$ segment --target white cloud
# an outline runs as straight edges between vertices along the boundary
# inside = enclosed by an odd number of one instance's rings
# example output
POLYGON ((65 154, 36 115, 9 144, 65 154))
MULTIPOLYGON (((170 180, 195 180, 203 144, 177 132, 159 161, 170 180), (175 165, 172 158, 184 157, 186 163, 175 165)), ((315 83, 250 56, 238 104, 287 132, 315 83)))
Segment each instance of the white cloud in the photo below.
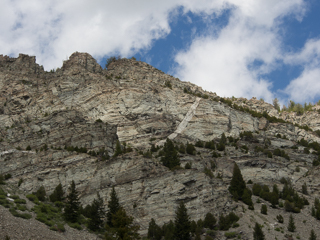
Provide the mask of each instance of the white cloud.
POLYGON ((303 66, 304 68, 300 76, 292 81, 290 83, 283 91, 289 98, 302 103, 307 102, 311 102, 316 98, 320 98, 320 47, 320 40, 316 39, 310 39, 305 45, 301 51, 294 53, 290 53, 285 56, 284 61, 285 63, 293 65, 303 66))
POLYGON ((109 54, 120 54, 124 56, 129 56, 140 50, 144 50, 150 48, 152 41, 166 36, 170 32, 169 19, 178 7, 182 7, 184 12, 192 11, 198 13, 210 14, 218 8, 223 9, 223 1, 200 0, 196 2, 191 0, 173 0, 154 1, 138 0, 134 1, 128 0, 117 1, 105 0, 94 0, 90 1, 80 0, 50 0, 46 1, 34 0, 17 0, 13 1, 3 0, 0 12, 0 53, 17 56, 21 52, 37 56, 37 61, 47 69, 60 66, 63 59, 75 51, 88 52, 98 59, 109 54))
POLYGON ((277 60, 282 59, 281 42, 277 30, 279 21, 284 15, 300 13, 304 11, 303 1, 298 0, 292 1, 285 0, 283 1, 229 0, 227 6, 233 6, 230 19, 228 25, 220 31, 218 35, 214 32, 205 36, 195 39, 192 43, 189 49, 178 53, 175 60, 178 64, 177 73, 181 79, 195 83, 222 96, 242 96, 250 98, 253 96, 261 97, 270 102, 275 95, 271 92, 272 83, 265 79, 260 78, 261 74, 270 73, 277 65, 277 60), (253 64, 259 62, 260 64, 253 64))
POLYGON ((282 43, 278 33, 279 27, 284 16, 293 15, 300 20, 305 12, 305 4, 303 0, 197 0, 172 0, 154 1, 138 0, 134 1, 126 0, 117 1, 105 0, 93 0, 89 2, 84 0, 49 0, 45 1, 35 0, 26 1, 22 0, 3 0, 0 10, 0 53, 17 56, 19 52, 37 56, 37 62, 43 65, 47 70, 61 66, 63 60, 72 53, 76 51, 87 52, 99 59, 106 55, 117 54, 129 57, 139 51, 146 51, 151 47, 153 41, 167 36, 171 32, 170 25, 171 21, 181 13, 180 8, 185 13, 190 12, 201 15, 207 24, 215 21, 209 21, 220 16, 227 9, 232 10, 228 25, 221 30, 221 26, 208 26, 208 32, 203 36, 193 35, 194 39, 189 49, 179 52, 175 58, 178 64, 177 73, 182 80, 190 81, 200 85, 206 89, 214 91, 223 96, 229 96, 262 97, 270 102, 274 95, 271 90, 272 84, 268 79, 260 78, 261 74, 266 74, 277 68, 277 60, 283 60, 285 64, 295 64, 304 66, 304 73, 292 82, 283 92, 293 97, 298 92, 294 90, 302 85, 297 82, 314 80, 317 75, 320 46, 317 41, 309 41, 300 53, 285 53, 281 51, 282 43), (253 65, 257 61, 260 65, 253 65))

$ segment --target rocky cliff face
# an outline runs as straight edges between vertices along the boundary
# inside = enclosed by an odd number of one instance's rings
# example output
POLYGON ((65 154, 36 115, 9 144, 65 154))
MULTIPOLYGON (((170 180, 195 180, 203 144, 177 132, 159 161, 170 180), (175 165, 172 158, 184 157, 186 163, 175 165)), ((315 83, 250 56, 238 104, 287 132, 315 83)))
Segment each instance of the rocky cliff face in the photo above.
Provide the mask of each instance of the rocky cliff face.
MULTIPOLYGON (((98 191, 107 204, 112 185, 116 189, 121 203, 141 226, 141 233, 145 234, 151 217, 156 218, 159 225, 173 219, 177 203, 182 200, 186 203, 191 219, 197 220, 204 217, 209 210, 217 216, 232 210, 242 212, 241 204, 234 202, 227 190, 232 173, 233 163, 237 162, 246 181, 250 179, 254 182, 268 184, 279 183, 281 177, 291 178, 298 191, 305 182, 314 196, 319 193, 317 171, 311 164, 317 156, 304 153, 301 146, 296 149, 290 148, 303 138, 310 141, 320 142, 319 138, 315 133, 301 129, 289 123, 271 123, 265 118, 255 118, 251 114, 237 110, 224 103, 213 100, 217 97, 215 93, 207 92, 194 84, 183 82, 156 69, 145 63, 129 59, 121 59, 110 64, 107 70, 102 69, 90 55, 85 53, 73 53, 61 68, 51 72, 46 72, 35 63, 35 58, 20 54, 18 58, 0 57, 0 166, 0 173, 13 175, 7 182, 14 184, 23 179, 20 190, 29 193, 43 186, 49 194, 60 182, 65 190, 73 179, 81 195, 82 204, 91 203, 98 191), (145 158, 140 153, 149 149, 152 144, 161 146, 167 137, 179 143, 218 140, 222 134, 236 138, 244 131, 253 132, 254 139, 241 139, 236 145, 228 145, 220 158, 213 157, 210 150, 196 147, 197 155, 180 154, 182 166, 192 162, 192 169, 171 171, 160 163, 160 158, 153 154, 153 158, 145 158), (72 146, 106 154, 113 155, 117 139, 134 148, 133 152, 105 160, 101 157, 68 150, 64 147, 72 146), (284 149, 290 157, 289 161, 281 157, 269 158, 265 155, 256 151, 256 146, 267 146, 270 151, 279 148, 284 149), (210 168, 213 161, 216 166, 213 173, 216 178, 211 178, 204 173, 204 168, 210 168), (240 148, 244 145, 248 147, 248 152, 240 148), (280 134, 286 138, 277 138, 276 134, 280 134)), ((267 112, 271 116, 281 117, 271 105, 254 99, 238 99, 233 102, 258 112, 267 112)), ((320 121, 316 110, 300 117, 284 116, 286 120, 303 125, 307 124, 314 130, 319 129, 320 121)), ((243 227, 244 231, 251 237, 251 229, 243 227)), ((277 236, 274 230, 270 236, 277 236)))

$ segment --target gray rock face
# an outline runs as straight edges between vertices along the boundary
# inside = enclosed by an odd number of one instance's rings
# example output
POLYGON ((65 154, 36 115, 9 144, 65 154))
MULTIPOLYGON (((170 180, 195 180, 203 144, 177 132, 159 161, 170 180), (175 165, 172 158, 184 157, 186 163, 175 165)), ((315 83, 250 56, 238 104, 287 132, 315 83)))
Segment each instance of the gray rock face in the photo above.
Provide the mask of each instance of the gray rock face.
MULTIPOLYGON (((313 154, 304 154, 302 146, 292 149, 302 137, 309 142, 320 142, 319 138, 315 133, 306 131, 288 123, 270 123, 264 118, 256 118, 245 112, 236 110, 224 103, 215 101, 216 93, 206 92, 194 84, 183 82, 156 69, 146 63, 127 59, 122 59, 110 64, 107 70, 102 69, 88 53, 73 53, 60 69, 49 73, 35 63, 35 58, 20 54, 18 58, 0 57, 0 174, 12 173, 12 178, 7 181, 11 184, 17 184, 20 178, 24 180, 19 189, 28 194, 43 185, 49 195, 60 182, 66 191, 70 183, 74 179, 84 205, 91 203, 99 191, 106 205, 113 185, 116 190, 121 203, 140 225, 142 234, 146 233, 150 219, 155 217, 159 226, 173 218, 179 201, 185 202, 192 220, 202 219, 209 210, 217 217, 221 213, 226 213, 233 210, 244 215, 241 203, 233 202, 227 189, 232 175, 233 162, 237 162, 246 181, 250 180, 271 186, 283 177, 289 177, 299 191, 305 181, 315 197, 319 190, 319 176, 312 163, 317 157, 313 154), (253 139, 242 138, 235 144, 228 143, 224 151, 219 152, 222 157, 212 158, 212 150, 196 147, 196 155, 180 154, 182 167, 191 162, 193 168, 171 171, 162 165, 156 152, 152 158, 142 157, 141 151, 145 152, 154 144, 165 141, 168 136, 179 144, 213 140, 217 143, 223 132, 228 137, 238 138, 242 131, 249 131, 253 133, 253 139), (81 148, 113 156, 117 139, 133 148, 132 152, 106 160, 102 157, 66 150, 65 146, 81 148), (276 149, 284 149, 291 160, 276 156, 268 158, 265 153, 256 152, 257 146, 272 152, 276 149), (213 179, 203 172, 212 169, 213 179), (277 138, 276 134, 280 134, 286 138, 277 138), (25 150, 29 145, 32 150, 25 150), (243 151, 245 145, 249 150, 243 151)), ((300 117, 281 116, 271 105, 253 98, 249 100, 236 98, 232 103, 260 112, 266 111, 271 116, 282 117, 300 125, 309 124, 315 131, 319 124, 318 112, 308 113, 300 117)))

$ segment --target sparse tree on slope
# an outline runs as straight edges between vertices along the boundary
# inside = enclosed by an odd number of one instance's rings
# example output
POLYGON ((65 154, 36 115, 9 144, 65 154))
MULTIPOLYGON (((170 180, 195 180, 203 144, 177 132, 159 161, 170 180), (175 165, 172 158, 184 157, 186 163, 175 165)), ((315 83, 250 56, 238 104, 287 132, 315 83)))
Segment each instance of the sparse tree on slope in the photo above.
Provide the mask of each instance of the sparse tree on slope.
POLYGON ((246 188, 246 184, 244 180, 243 179, 241 172, 237 164, 235 163, 234 162, 233 174, 232 181, 231 179, 230 185, 228 189, 230 193, 234 196, 235 199, 238 199, 242 197, 243 193, 246 188))
POLYGON ((191 223, 188 215, 187 210, 183 202, 184 201, 181 201, 179 206, 176 211, 175 222, 174 235, 174 239, 177 240, 189 240, 190 238, 190 229, 191 223))
POLYGON ((108 201, 108 206, 107 219, 107 223, 109 227, 113 227, 112 218, 113 220, 113 215, 117 213, 120 208, 119 200, 118 198, 115 190, 113 186, 110 197, 110 201, 108 201))
POLYGON ((253 236, 254 240, 264 240, 265 238, 264 234, 260 225, 256 222, 254 229, 254 231, 253 236))
POLYGON ((309 240, 316 240, 317 238, 317 237, 313 229, 312 229, 310 233, 310 235, 309 240))
POLYGON ((103 205, 103 201, 98 192, 97 195, 97 199, 94 199, 94 200, 89 209, 89 215, 90 219, 88 223, 89 230, 90 229, 94 231, 101 229, 103 226, 103 219, 105 215, 105 211, 103 205))
POLYGON ((172 141, 169 139, 167 139, 165 144, 164 145, 163 149, 164 155, 161 159, 162 164, 170 169, 171 169, 177 166, 180 166, 180 161, 177 150, 176 150, 174 145, 172 141))
POLYGON ((75 186, 75 182, 73 181, 72 181, 69 191, 70 191, 66 198, 67 200, 66 205, 64 211, 64 216, 67 221, 73 222, 77 222, 80 214, 79 209, 80 211, 80 207, 79 196, 75 186))

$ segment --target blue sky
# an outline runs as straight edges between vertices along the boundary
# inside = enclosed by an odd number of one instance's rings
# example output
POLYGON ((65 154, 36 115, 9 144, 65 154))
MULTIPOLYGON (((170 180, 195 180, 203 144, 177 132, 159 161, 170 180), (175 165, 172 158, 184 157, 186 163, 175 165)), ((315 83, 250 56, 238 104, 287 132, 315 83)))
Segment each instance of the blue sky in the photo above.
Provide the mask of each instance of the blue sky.
POLYGON ((59 67, 74 51, 87 52, 97 59, 100 64, 104 67, 106 58, 117 54, 128 58, 134 56, 173 76, 196 84, 209 91, 216 92, 219 96, 231 97, 262 98, 269 102, 276 97, 283 104, 287 104, 290 99, 300 103, 309 102, 316 103, 320 98, 320 2, 316 0, 167 0, 160 1, 140 0, 133 1, 129 0, 112 1, 108 0, 50 0, 46 1, 34 0, 3 0, 0 12, 0 54, 16 56, 20 53, 35 55, 39 64, 43 65, 46 70, 59 67))

